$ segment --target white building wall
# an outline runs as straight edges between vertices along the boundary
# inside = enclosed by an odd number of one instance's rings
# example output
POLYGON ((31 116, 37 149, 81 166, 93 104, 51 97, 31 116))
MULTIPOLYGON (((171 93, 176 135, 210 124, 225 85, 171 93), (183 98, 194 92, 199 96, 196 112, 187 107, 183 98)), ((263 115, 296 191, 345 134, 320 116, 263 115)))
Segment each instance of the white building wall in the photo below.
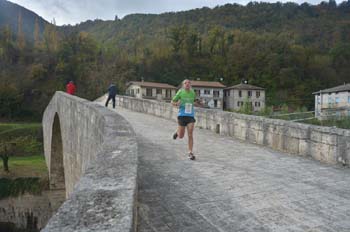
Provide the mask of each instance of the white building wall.
POLYGON ((173 96, 175 96, 176 93, 176 89, 168 89, 170 91, 170 95, 167 99, 166 93, 167 89, 162 88, 161 89, 161 94, 157 94, 157 89, 159 89, 160 88, 146 87, 142 87, 138 85, 132 84, 126 90, 127 95, 133 96, 137 98, 154 98, 159 100, 163 100, 165 99, 167 100, 171 100, 173 96), (152 90, 152 96, 147 96, 147 88, 152 90))
POLYGON ((208 88, 200 87, 193 87, 192 86, 193 90, 198 91, 201 93, 195 97, 199 98, 206 106, 207 106, 210 108, 219 109, 223 109, 223 88, 214 88, 206 87, 208 88), (214 97, 214 91, 219 91, 219 95, 214 97), (215 105, 215 100, 216 102, 216 108, 215 105))
POLYGON ((138 98, 142 98, 142 90, 140 86, 139 85, 135 85, 133 84, 129 86, 126 91, 127 94, 138 98))
POLYGON ((326 118, 330 116, 350 116, 350 93, 349 91, 345 91, 343 92, 339 92, 315 94, 315 117, 319 118, 320 119, 326 118), (336 109, 339 108, 339 110, 336 109), (329 113, 332 112, 334 113, 329 113))
POLYGON ((252 103, 253 109, 253 111, 258 111, 262 110, 265 106, 265 90, 246 90, 232 89, 228 89, 226 95, 226 108, 228 109, 235 110, 239 110, 244 102, 247 100, 252 103), (248 95, 248 91, 252 91, 252 95, 250 98, 248 95), (257 92, 261 92, 259 97, 256 96, 257 92), (260 103, 260 107, 257 103, 257 107, 255 104, 256 102, 260 103), (241 96, 239 96, 239 91, 241 91, 241 96))

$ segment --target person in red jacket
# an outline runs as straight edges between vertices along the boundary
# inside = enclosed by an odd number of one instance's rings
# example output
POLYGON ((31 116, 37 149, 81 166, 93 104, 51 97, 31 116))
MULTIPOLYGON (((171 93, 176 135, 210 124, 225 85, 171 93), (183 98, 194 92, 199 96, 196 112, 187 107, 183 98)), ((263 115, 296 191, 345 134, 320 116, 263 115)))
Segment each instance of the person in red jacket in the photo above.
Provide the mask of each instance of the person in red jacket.
POLYGON ((66 92, 69 94, 74 95, 74 94, 76 90, 76 86, 75 86, 73 81, 70 81, 66 86, 66 92))

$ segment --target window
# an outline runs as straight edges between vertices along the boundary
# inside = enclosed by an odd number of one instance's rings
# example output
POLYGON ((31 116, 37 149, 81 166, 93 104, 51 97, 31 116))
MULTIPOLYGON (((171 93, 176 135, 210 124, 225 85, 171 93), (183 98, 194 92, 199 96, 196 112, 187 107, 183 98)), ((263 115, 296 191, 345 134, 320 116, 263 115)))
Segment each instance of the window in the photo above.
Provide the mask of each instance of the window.
POLYGON ((194 90, 196 94, 196 96, 200 96, 200 90, 196 89, 194 90))
POLYGON ((248 97, 251 97, 252 95, 252 91, 249 90, 248 93, 248 97))
POLYGON ((203 94, 210 95, 210 90, 209 89, 205 89, 204 92, 205 93, 203 94))
POLYGON ((230 90, 228 90, 227 92, 226 90, 226 95, 229 96, 230 96, 230 90))
POLYGON ((139 94, 140 93, 140 89, 138 87, 136 93, 139 94))
POLYGON ((238 108, 240 106, 240 102, 238 100, 237 104, 238 108))
POLYGON ((239 90, 239 97, 242 97, 242 92, 243 91, 239 90))
POLYGON ((157 89, 156 92, 156 94, 162 94, 162 89, 157 89))
POLYGON ((166 89, 166 96, 167 98, 171 98, 171 90, 170 89, 166 89))
POLYGON ((130 95, 133 96, 134 96, 134 89, 131 89, 130 91, 130 95))
POLYGON ((214 107, 217 108, 218 106, 218 105, 217 102, 218 104, 217 100, 214 100, 214 107))
POLYGON ((152 89, 150 88, 146 88, 146 96, 151 97, 152 95, 152 89))
POLYGON ((340 98, 338 97, 335 98, 335 103, 340 103, 340 98))
POLYGON ((214 97, 219 97, 220 93, 218 90, 214 90, 213 93, 214 97))
POLYGON ((260 91, 256 91, 256 98, 259 98, 260 96, 260 91))

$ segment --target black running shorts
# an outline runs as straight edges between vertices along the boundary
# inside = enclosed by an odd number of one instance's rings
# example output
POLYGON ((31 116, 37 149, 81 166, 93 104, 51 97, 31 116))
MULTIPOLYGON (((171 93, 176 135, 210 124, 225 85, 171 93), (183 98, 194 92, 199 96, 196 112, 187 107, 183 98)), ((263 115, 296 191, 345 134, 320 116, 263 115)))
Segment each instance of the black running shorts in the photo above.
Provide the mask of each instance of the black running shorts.
POLYGON ((195 123, 196 121, 194 117, 186 116, 178 116, 178 123, 180 126, 184 126, 184 127, 188 125, 190 123, 195 123))

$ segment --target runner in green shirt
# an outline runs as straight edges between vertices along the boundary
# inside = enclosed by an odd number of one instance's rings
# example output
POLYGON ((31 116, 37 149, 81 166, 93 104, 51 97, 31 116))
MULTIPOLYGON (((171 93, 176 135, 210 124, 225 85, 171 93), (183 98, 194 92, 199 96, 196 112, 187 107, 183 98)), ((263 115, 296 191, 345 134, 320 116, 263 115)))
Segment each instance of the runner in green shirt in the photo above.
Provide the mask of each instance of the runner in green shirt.
POLYGON ((179 107, 178 118, 178 126, 177 130, 173 135, 173 139, 180 138, 181 140, 184 136, 187 127, 188 139, 188 147, 189 151, 188 153, 189 159, 194 160, 195 158, 193 151, 193 136, 194 124, 196 121, 194 117, 195 113, 194 112, 194 106, 202 106, 196 101, 196 94, 192 89, 190 80, 185 79, 182 83, 183 83, 183 88, 179 90, 172 100, 172 105, 179 107))

